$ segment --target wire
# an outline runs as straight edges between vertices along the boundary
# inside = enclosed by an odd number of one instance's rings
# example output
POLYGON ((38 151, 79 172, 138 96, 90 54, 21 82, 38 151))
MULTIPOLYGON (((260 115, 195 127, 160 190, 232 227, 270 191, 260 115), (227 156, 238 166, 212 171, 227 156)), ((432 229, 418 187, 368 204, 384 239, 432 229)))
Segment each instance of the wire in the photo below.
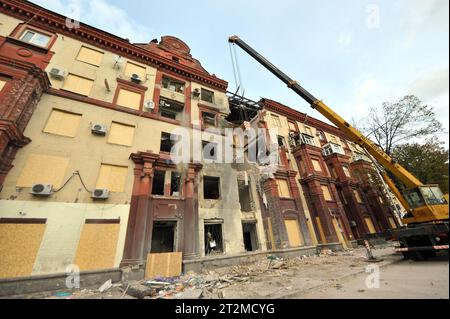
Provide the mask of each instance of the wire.
POLYGON ((72 174, 60 188, 53 191, 55 193, 56 193, 62 190, 74 177, 74 176, 78 176, 79 179, 84 189, 89 193, 93 192, 89 190, 86 186, 81 176, 81 175, 78 170, 73 173, 72 174))
POLYGON ((237 89, 236 95, 239 92, 240 86, 239 86, 237 77, 236 72, 236 68, 233 54, 232 45, 233 44, 229 43, 230 56, 232 64, 234 80, 235 80, 235 84, 237 89))
POLYGON ((84 188, 87 192, 91 193, 92 191, 89 190, 86 186, 82 178, 80 173, 78 172, 80 171, 76 171, 76 176, 77 174, 79 178, 81 183, 82 183, 82 184, 84 188))
POLYGON ((69 182, 76 174, 77 173, 73 173, 60 188, 56 190, 54 190, 54 193, 56 193, 62 190, 69 182))

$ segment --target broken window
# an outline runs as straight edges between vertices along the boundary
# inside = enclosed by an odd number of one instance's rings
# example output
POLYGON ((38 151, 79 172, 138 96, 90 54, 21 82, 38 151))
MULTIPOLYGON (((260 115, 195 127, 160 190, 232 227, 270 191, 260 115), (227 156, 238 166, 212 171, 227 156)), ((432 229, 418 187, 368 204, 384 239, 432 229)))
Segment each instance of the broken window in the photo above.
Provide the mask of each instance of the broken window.
POLYGON ((256 223, 244 223, 242 224, 243 228, 243 235, 245 250, 248 251, 253 251, 258 250, 258 243, 256 229, 256 223))
POLYGON ((205 199, 211 199, 216 200, 220 198, 220 178, 218 177, 204 176, 203 180, 204 198, 205 199))
POLYGON ((310 135, 306 134, 302 134, 301 137, 301 141, 302 139, 303 144, 307 144, 310 145, 315 146, 314 139, 314 137, 310 135))
POLYGON ((165 171, 155 170, 154 173, 152 187, 152 195, 155 195, 164 196, 165 180, 165 171))
POLYGON ((279 147, 285 147, 285 140, 283 136, 278 135, 277 138, 279 147))
POLYGON ((160 151, 162 152, 166 152, 171 153, 173 147, 180 137, 177 135, 173 135, 169 133, 163 132, 161 134, 161 138, 160 151))
POLYGON ((179 93, 184 93, 185 85, 183 82, 164 76, 162 80, 163 87, 169 90, 179 93))
POLYGON ((204 127, 215 127, 216 125, 216 116, 214 113, 206 112, 202 112, 202 122, 204 127))
POLYGON ((204 230, 205 238, 205 255, 219 254, 223 252, 222 226, 221 224, 205 224, 205 232, 204 230))
POLYGON ((184 106, 183 104, 175 101, 163 98, 161 98, 159 104, 159 114, 164 117, 172 119, 180 120, 183 114, 184 106))
POLYGON ((201 91, 201 100, 206 102, 213 103, 214 103, 214 92, 207 90, 202 88, 201 91))
POLYGON ((172 171, 171 174, 171 182, 170 186, 171 186, 170 196, 174 196, 177 197, 181 195, 181 173, 172 171))
POLYGON ((219 144, 206 141, 202 141, 203 154, 203 158, 206 159, 213 160, 217 160, 217 149, 218 145, 219 144))
POLYGON ((153 225, 151 247, 151 253, 167 253, 175 251, 175 242, 176 226, 176 222, 165 222, 155 221, 153 225))
POLYGON ((253 210, 251 192, 250 185, 246 185, 244 181, 238 181, 239 200, 241 208, 241 211, 245 212, 249 212, 253 210))

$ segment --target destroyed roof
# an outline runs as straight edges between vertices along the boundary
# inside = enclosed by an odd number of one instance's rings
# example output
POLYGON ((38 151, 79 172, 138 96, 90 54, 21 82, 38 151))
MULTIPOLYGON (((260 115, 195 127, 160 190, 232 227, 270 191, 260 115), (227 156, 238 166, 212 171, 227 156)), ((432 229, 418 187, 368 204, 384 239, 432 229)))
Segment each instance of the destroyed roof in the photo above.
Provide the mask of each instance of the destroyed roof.
MULTIPOLYGON (((140 43, 133 44, 146 50, 154 53, 162 57, 170 59, 179 63, 196 69, 202 72, 209 74, 202 66, 201 63, 190 54, 190 49, 188 45, 180 39, 176 37, 167 35, 161 37, 161 42, 155 39, 146 44, 140 43)), ((211 76, 215 76, 214 74, 211 76)))

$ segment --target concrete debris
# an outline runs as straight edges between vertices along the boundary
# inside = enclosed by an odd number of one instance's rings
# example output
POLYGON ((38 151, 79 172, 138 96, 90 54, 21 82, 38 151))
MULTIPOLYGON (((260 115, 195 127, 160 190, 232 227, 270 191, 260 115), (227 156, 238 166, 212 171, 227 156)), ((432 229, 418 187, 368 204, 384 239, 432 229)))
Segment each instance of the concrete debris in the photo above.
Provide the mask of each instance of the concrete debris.
POLYGON ((249 295, 256 297, 266 298, 284 291, 293 291, 301 287, 308 287, 328 279, 337 290, 343 289, 341 284, 333 282, 337 275, 355 271, 359 268, 364 269, 366 260, 365 249, 348 250, 343 252, 336 253, 324 248, 318 255, 304 255, 292 258, 283 258, 273 255, 266 257, 261 256, 251 263, 215 268, 214 271, 203 269, 201 273, 197 273, 190 271, 178 277, 165 278, 160 276, 146 280, 124 281, 114 284, 109 280, 102 285, 99 289, 75 291, 71 298, 92 298, 107 299, 111 298, 128 299, 132 298, 145 299, 204 299, 245 298, 249 295), (269 287, 265 282, 270 282, 269 287))
POLYGON ((108 290, 113 286, 112 281, 110 278, 109 280, 105 282, 105 283, 100 286, 99 291, 101 293, 106 292, 108 290))
POLYGON ((131 284, 128 288, 126 292, 129 295, 136 298, 141 299, 147 296, 151 296, 155 294, 155 290, 151 288, 141 284, 131 284))

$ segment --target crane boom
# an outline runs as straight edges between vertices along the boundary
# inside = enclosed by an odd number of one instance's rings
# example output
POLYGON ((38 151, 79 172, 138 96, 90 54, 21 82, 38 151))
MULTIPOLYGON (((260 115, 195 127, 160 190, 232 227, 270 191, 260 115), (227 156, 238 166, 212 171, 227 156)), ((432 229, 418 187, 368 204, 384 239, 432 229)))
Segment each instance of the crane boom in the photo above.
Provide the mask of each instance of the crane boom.
POLYGON ((395 161, 379 147, 336 113, 323 102, 315 97, 298 83, 291 78, 275 66, 237 36, 230 36, 229 42, 237 45, 241 48, 287 85, 291 89, 299 95, 326 118, 339 128, 349 139, 362 147, 382 166, 396 176, 399 180, 403 182, 407 188, 402 194, 396 187, 386 174, 382 174, 382 176, 409 213, 402 221, 406 224, 411 224, 442 221, 448 221, 449 215, 448 204, 441 191, 437 185, 424 185, 412 174, 395 161))
POLYGON ((299 95, 315 109, 318 111, 348 136, 351 140, 367 150, 382 166, 391 172, 397 177, 409 188, 418 187, 423 185, 418 179, 396 162, 388 155, 360 132, 336 113, 324 103, 316 98, 296 81, 292 79, 257 52, 236 35, 229 38, 229 42, 236 44, 261 64, 299 95))

